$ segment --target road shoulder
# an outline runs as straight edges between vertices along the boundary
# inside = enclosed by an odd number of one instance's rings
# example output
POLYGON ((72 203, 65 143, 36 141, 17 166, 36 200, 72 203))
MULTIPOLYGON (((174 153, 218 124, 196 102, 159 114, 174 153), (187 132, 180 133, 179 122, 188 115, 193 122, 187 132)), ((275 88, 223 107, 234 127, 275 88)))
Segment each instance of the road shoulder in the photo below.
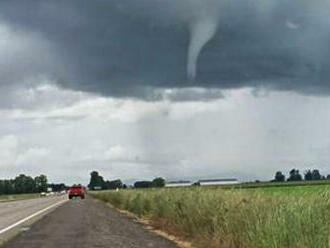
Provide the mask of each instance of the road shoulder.
POLYGON ((143 225, 134 221, 129 217, 113 209, 109 208, 106 204, 87 197, 86 200, 72 200, 46 216, 36 223, 28 230, 22 233, 7 243, 3 248, 16 248, 18 247, 31 248, 45 247, 50 248, 71 248, 73 247, 86 248, 92 247, 107 248, 179 248, 176 244, 145 229, 143 225))
POLYGON ((113 205, 109 203, 105 203, 98 199, 94 198, 95 201, 100 202, 105 205, 113 211, 116 211, 127 218, 131 219, 131 221, 135 222, 141 225, 147 231, 157 235, 170 241, 174 243, 180 248, 194 248, 192 244, 189 242, 183 240, 162 230, 156 228, 151 221, 144 219, 139 218, 138 216, 128 211, 119 209, 114 207, 113 205))

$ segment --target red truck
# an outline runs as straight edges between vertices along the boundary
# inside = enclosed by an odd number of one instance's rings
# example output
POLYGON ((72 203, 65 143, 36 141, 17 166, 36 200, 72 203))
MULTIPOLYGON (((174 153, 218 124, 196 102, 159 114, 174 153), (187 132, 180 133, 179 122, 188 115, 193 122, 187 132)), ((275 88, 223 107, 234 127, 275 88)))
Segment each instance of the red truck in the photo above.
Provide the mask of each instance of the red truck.
POLYGON ((72 199, 74 197, 81 197, 79 198, 84 199, 85 197, 85 188, 81 185, 74 185, 70 187, 68 193, 69 199, 72 199))

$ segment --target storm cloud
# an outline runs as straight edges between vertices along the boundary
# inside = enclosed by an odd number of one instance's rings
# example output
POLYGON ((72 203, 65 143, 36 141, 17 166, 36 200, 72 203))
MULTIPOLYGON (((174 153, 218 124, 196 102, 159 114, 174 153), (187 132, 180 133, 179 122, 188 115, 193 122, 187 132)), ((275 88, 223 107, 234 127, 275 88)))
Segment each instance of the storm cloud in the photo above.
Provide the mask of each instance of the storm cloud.
MULTIPOLYGON (((1 78, 0 87, 3 91, 42 76, 67 89, 91 92, 113 97, 136 97, 153 100, 158 98, 157 89, 203 88, 208 89, 227 89, 247 87, 262 87, 279 90, 294 91, 310 94, 330 94, 330 87, 328 80, 330 73, 329 43, 330 39, 330 3, 325 0, 310 1, 306 0, 235 0, 141 0, 137 1, 127 0, 56 0, 2 0, 0 4, 0 74, 1 78)), ((192 99, 183 95, 181 99, 192 99)))

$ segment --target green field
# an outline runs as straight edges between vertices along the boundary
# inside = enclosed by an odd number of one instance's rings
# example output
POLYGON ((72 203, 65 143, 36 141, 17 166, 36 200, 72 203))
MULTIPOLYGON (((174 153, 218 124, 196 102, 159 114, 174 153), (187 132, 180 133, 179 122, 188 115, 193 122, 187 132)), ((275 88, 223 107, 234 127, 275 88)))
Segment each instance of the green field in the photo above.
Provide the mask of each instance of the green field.
POLYGON ((9 201, 22 200, 36 198, 40 197, 40 194, 38 193, 33 193, 31 194, 21 194, 5 195, 0 195, 0 202, 9 201))
POLYGON ((217 248, 221 247, 228 248, 234 247, 241 248, 279 248, 284 247, 289 248, 319 248, 330 247, 330 185, 317 185, 295 186, 291 185, 282 187, 263 187, 244 189, 237 188, 231 189, 225 189, 218 187, 192 187, 186 188, 164 189, 129 190, 100 192, 91 194, 95 197, 109 203, 120 209, 127 210, 142 218, 149 219, 156 227, 190 242, 196 247, 207 248, 217 248))

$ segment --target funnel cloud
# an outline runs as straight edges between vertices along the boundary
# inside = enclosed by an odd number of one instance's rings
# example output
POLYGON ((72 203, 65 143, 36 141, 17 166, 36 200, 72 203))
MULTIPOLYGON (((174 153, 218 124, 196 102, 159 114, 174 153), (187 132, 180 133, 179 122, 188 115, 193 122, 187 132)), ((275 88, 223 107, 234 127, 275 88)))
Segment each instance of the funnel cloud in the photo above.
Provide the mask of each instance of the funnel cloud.
POLYGON ((250 87, 299 92, 305 94, 328 95, 330 91, 328 80, 330 76, 330 52, 329 48, 330 34, 330 7, 328 1, 286 0, 252 0, 248 1, 210 0, 142 0, 138 1, 114 0, 77 1, 27 0, 23 3, 18 0, 2 0, 0 4, 0 27, 29 38, 29 45, 23 53, 28 55, 22 60, 19 53, 9 46, 20 40, 19 35, 13 35, 11 40, 7 40, 5 56, 0 46, 1 75, 5 75, 0 83, 0 87, 20 85, 24 79, 43 76, 65 88, 117 97, 134 97, 155 100, 160 89, 172 89, 197 87, 216 90, 250 87), (42 54, 38 49, 37 44, 42 44, 42 54), (7 56, 11 62, 7 62, 7 56))
POLYGON ((188 52, 188 53, 187 76, 189 80, 195 80, 196 76, 197 59, 202 49, 205 45, 215 34, 217 27, 217 21, 215 20, 211 20, 210 18, 206 18, 204 19, 195 21, 191 26, 190 30, 191 34, 189 47, 188 52))

